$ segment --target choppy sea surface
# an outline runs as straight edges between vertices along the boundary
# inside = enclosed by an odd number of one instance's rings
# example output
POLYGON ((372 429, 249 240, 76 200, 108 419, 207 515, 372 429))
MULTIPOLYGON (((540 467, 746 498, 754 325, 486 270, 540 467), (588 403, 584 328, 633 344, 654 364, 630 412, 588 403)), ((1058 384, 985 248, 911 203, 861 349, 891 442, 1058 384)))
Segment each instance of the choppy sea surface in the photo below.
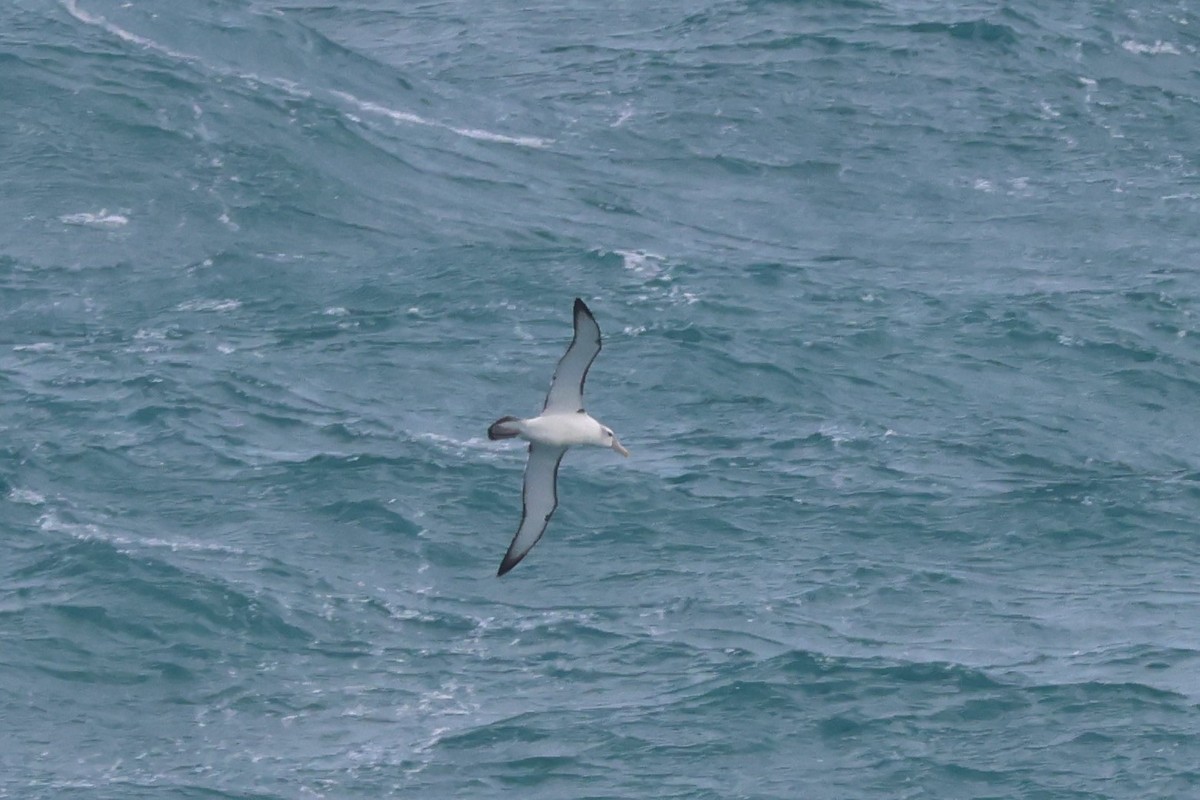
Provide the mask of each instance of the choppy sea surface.
POLYGON ((651 3, 250 0, 11 0, 0 5, 0 798, 1190 798, 1200 794, 1200 15, 1194 3, 682 0, 651 3), (607 338, 588 383, 588 410, 616 430, 633 457, 583 447, 568 454, 560 474, 560 506, 544 539, 511 575, 494 577, 519 517, 523 447, 484 436, 493 418, 538 411, 578 296, 589 302, 607 338))

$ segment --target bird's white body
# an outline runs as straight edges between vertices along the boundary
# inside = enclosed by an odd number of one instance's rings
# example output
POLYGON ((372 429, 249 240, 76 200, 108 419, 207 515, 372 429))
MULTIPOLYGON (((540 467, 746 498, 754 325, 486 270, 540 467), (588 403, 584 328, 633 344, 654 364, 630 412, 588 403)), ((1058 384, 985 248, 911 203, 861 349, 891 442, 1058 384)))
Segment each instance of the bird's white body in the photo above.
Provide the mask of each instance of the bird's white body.
POLYGON ((509 427, 517 430, 519 437, 530 442, 563 447, 575 445, 591 444, 607 447, 613 447, 613 436, 612 432, 585 412, 551 413, 510 423, 509 427))

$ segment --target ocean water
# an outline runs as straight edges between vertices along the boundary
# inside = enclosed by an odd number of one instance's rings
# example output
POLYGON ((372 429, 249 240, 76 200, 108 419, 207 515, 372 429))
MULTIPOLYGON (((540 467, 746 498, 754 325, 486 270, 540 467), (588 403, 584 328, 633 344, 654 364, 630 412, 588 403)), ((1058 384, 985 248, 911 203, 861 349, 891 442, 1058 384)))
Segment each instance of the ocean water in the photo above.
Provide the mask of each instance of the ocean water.
POLYGON ((1200 797, 1200 13, 1192 2, 971 3, 871 0, 515 3, 274 0, 11 0, 0 6, 0 798, 1138 798, 1200 797), (536 413, 569 332, 573 297, 588 301, 607 338, 588 380, 588 410, 616 430, 633 457, 583 447, 568 454, 559 477, 560 506, 543 541, 503 580, 494 574, 519 518, 523 447, 484 436, 496 416, 536 413))

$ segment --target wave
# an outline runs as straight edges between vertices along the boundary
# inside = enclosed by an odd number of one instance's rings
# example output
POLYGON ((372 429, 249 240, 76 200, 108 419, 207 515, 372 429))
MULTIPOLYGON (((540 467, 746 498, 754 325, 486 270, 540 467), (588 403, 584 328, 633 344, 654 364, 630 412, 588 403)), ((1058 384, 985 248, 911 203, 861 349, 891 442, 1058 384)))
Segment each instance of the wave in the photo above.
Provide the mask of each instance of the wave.
MULTIPOLYGON (((253 87, 264 85, 275 88, 296 99, 308 100, 323 94, 327 100, 337 100, 352 107, 353 111, 345 110, 342 114, 350 121, 359 121, 354 112, 382 115, 396 122, 441 129, 472 140, 541 149, 550 146, 555 140, 536 136, 517 136, 430 119, 406 110, 393 108, 377 102, 361 99, 344 90, 333 89, 322 92, 293 79, 277 76, 265 76, 252 72, 242 71, 207 61, 199 55, 178 50, 128 30, 99 15, 88 12, 80 7, 78 0, 61 0, 64 8, 74 19, 86 25, 98 28, 126 43, 157 53, 170 59, 198 66, 219 76, 238 78, 253 87)), ((103 224, 110 227, 125 223, 112 221, 104 223, 88 220, 72 224, 103 224)), ((106 220, 116 220, 118 216, 112 215, 106 220)))

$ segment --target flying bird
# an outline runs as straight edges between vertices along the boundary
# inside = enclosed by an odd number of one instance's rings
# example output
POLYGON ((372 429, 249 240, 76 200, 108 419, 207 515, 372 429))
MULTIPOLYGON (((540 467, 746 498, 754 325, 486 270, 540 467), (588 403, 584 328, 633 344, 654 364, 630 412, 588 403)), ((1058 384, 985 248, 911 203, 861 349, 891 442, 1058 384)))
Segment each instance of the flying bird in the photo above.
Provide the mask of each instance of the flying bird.
POLYGON ((523 484, 523 512, 518 529, 499 567, 497 575, 502 576, 515 567, 541 538, 557 505, 556 479, 559 465, 568 448, 573 445, 588 444, 610 448, 627 457, 630 453, 618 440, 611 429, 597 421, 585 411, 583 400, 584 383, 590 366, 601 349, 601 332, 590 310, 581 299, 576 298, 574 304, 574 337, 556 368, 541 415, 526 419, 503 416, 487 428, 489 440, 497 440, 518 437, 530 442, 523 484))

